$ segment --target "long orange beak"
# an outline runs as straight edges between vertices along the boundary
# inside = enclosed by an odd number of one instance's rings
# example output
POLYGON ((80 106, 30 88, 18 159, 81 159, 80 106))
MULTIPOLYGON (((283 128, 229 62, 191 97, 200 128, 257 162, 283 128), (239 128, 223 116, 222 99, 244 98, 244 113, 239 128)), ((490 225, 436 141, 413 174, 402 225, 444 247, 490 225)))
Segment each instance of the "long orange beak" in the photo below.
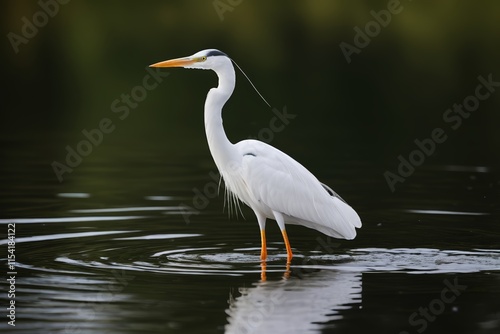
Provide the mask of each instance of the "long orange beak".
POLYGON ((180 58, 159 62, 151 65, 148 67, 184 67, 192 64, 196 62, 196 59, 194 59, 187 57, 183 57, 185 58, 180 58))

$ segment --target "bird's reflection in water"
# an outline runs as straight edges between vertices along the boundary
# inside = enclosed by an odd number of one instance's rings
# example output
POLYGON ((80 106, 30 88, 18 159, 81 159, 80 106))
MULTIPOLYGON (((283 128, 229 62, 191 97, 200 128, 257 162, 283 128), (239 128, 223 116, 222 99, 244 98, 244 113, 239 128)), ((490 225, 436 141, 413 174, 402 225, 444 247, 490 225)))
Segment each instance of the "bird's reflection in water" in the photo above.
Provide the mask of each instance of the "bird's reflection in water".
MULTIPOLYGON (((263 282, 267 281, 267 263, 266 261, 262 261, 260 267, 261 265, 261 281, 263 282)), ((285 270, 283 274, 283 278, 287 279, 289 278, 291 273, 290 268, 290 263, 287 262, 285 270)))
POLYGON ((266 265, 262 263, 262 280, 251 287, 238 288, 240 295, 236 297, 231 296, 228 309, 225 311, 228 315, 228 323, 225 328, 225 333, 271 333, 275 334, 284 333, 291 333, 320 332, 326 323, 343 318, 340 311, 353 307, 353 304, 361 304, 362 281, 360 273, 329 271, 329 270, 297 275, 287 267, 283 279, 276 281, 266 279, 266 265))

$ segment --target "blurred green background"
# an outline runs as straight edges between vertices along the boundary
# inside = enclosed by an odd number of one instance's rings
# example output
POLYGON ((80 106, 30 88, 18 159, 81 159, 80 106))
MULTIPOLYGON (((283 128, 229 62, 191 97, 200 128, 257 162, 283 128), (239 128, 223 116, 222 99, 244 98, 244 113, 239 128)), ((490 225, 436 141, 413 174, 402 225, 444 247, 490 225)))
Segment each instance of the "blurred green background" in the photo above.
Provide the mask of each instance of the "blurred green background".
MULTIPOLYGON (((427 138, 435 127, 443 127, 449 137, 426 162, 459 165, 492 165, 497 163, 500 146, 499 121, 500 90, 493 94, 454 132, 442 119, 444 111, 474 93, 480 75, 500 81, 500 1, 401 1, 399 13, 392 16, 390 21, 348 64, 340 47, 341 42, 354 44, 355 27, 362 29, 374 18, 370 11, 387 10, 388 1, 228 1, 118 1, 76 0, 67 2, 15 0, 1 2, 3 40, 2 65, 3 78, 1 135, 3 164, 16 158, 16 146, 27 148, 24 153, 43 157, 49 174, 53 160, 64 161, 66 144, 74 147, 83 137, 81 130, 96 128, 103 118, 110 118, 116 127, 84 162, 103 161, 108 157, 156 148, 170 154, 201 154, 209 156, 203 128, 203 105, 207 90, 216 84, 215 73, 172 69, 160 85, 154 89, 122 120, 110 108, 113 102, 143 83, 147 65, 162 60, 189 55, 206 48, 217 48, 231 56, 242 67, 273 106, 298 116, 272 140, 274 145, 291 154, 310 150, 330 160, 347 159, 374 162, 382 182, 384 169, 396 169, 398 154, 408 155, 415 147, 413 140, 427 138), (12 33, 21 36, 26 21, 42 23, 35 35, 13 48, 12 33), (42 3, 56 13, 44 22, 42 3)), ((258 134, 273 116, 240 74, 235 93, 225 109, 224 120, 229 138, 235 142, 258 134)))

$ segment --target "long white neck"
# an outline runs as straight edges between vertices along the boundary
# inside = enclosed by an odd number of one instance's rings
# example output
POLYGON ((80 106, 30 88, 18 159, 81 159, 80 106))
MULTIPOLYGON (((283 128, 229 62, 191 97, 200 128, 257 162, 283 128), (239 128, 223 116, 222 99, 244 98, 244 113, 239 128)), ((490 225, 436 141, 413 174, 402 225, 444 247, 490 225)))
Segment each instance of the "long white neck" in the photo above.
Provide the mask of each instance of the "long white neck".
POLYGON ((222 108, 230 97, 235 87, 235 72, 230 60, 228 58, 226 62, 222 63, 214 69, 219 79, 218 87, 210 89, 205 102, 205 126, 208 145, 214 160, 220 172, 224 174, 225 168, 230 168, 234 163, 238 163, 238 154, 233 144, 228 140, 223 127, 222 112, 222 108))

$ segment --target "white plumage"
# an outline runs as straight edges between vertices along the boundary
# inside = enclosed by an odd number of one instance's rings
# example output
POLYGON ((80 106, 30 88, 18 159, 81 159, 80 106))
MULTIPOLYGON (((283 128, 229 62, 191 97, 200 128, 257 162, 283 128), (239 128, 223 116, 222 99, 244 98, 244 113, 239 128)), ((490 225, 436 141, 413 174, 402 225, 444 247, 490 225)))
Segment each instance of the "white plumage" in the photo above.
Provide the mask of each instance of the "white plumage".
POLYGON ((215 71, 219 79, 218 87, 210 89, 205 104, 205 129, 210 150, 228 191, 250 207, 256 215, 261 231, 261 257, 264 261, 267 256, 265 233, 265 225, 267 217, 276 220, 282 232, 287 249, 288 261, 291 261, 292 253, 285 229, 285 223, 302 225, 336 238, 353 239, 356 235, 356 228, 361 228, 361 221, 357 213, 331 189, 319 182, 315 176, 299 163, 281 151, 265 143, 255 140, 246 140, 233 144, 227 139, 222 122, 222 108, 233 92, 235 85, 235 72, 230 58, 218 50, 211 49, 201 51, 189 57, 175 59, 154 64, 152 67, 178 67, 208 69, 215 71))
POLYGON ((361 221, 355 211, 336 194, 331 195, 316 178, 313 174, 300 164, 289 156, 268 144, 254 140, 244 140, 235 145, 242 157, 241 176, 237 179, 248 187, 248 194, 242 197, 243 201, 253 209, 263 213, 267 218, 276 219, 273 212, 278 212, 282 214, 286 223, 303 225, 317 230, 327 235, 338 238, 353 239, 356 235, 355 227, 361 227, 361 221))

